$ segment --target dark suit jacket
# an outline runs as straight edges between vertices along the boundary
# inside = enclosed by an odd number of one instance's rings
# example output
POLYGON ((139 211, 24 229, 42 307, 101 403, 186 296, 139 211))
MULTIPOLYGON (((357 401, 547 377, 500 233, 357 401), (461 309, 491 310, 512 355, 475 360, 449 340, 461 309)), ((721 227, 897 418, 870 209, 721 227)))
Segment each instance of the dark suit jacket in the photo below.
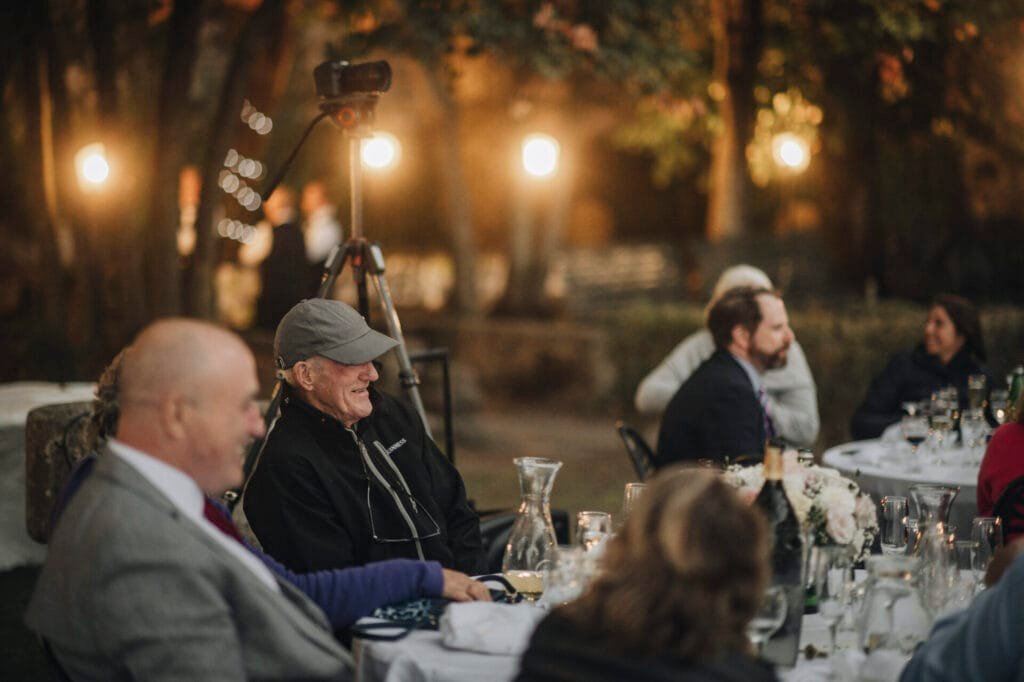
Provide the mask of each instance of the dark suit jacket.
POLYGON ((48 556, 26 614, 27 625, 47 639, 64 668, 74 680, 350 680, 353 666, 348 652, 332 637, 324 614, 292 586, 279 580, 281 591, 276 594, 196 524, 186 518, 133 467, 108 450, 67 507, 51 539, 48 556))
POLYGON ((671 463, 708 458, 721 461, 727 458, 733 459, 742 455, 760 457, 763 453, 766 437, 763 412, 747 374, 741 365, 726 351, 716 350, 714 354, 700 366, 680 388, 670 401, 663 416, 658 440, 656 464, 659 468, 671 463))

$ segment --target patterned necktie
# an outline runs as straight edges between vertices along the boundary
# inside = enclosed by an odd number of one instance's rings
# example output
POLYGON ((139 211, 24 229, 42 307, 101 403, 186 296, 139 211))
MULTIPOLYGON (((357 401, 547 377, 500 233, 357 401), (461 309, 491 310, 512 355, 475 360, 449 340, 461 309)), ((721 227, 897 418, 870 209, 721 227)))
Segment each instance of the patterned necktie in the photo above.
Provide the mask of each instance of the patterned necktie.
POLYGON ((771 418, 766 394, 763 387, 758 385, 757 394, 758 401, 761 407, 765 433, 767 439, 771 439, 775 438, 776 434, 773 422, 771 418))
POLYGON ((221 507, 213 502, 208 498, 204 498, 204 516, 208 520, 222 532, 240 543, 244 545, 244 542, 233 521, 226 511, 221 507))

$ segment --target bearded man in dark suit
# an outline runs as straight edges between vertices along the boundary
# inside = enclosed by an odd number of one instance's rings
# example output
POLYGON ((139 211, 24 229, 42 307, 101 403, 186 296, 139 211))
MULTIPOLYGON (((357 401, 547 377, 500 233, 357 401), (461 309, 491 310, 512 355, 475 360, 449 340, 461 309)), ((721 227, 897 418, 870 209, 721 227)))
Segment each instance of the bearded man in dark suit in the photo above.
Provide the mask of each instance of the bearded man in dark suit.
POLYGON ((715 344, 715 352, 686 381, 668 404, 661 423, 657 449, 656 466, 661 467, 675 462, 711 459, 720 462, 761 457, 766 440, 776 436, 766 401, 761 376, 765 371, 785 366, 789 347, 794 337, 781 295, 765 288, 741 287, 727 292, 708 312, 708 326, 715 344))

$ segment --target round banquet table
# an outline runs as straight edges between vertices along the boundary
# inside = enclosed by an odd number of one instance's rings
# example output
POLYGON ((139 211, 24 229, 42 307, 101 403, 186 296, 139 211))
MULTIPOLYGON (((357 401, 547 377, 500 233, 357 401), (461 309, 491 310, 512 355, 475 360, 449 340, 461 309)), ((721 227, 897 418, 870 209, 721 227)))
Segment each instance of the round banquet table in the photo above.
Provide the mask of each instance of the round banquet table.
MULTIPOLYGON (((936 484, 958 486, 960 490, 952 506, 949 523, 955 526, 959 535, 969 536, 972 519, 977 515, 976 492, 978 465, 971 463, 967 452, 960 447, 943 451, 941 464, 936 462, 934 454, 924 449, 915 457, 905 443, 887 440, 873 439, 845 443, 826 450, 821 460, 824 466, 836 469, 853 480, 878 503, 886 495, 909 496, 909 487, 915 484, 936 484)), ((916 513, 911 501, 911 514, 916 513)))

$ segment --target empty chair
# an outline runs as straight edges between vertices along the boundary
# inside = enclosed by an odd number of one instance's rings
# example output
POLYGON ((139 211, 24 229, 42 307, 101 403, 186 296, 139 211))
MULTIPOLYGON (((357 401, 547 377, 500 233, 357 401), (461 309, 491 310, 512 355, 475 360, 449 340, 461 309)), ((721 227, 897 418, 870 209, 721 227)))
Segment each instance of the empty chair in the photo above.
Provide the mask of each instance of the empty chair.
POLYGON ((616 423, 617 431, 622 439, 639 480, 643 481, 653 474, 655 467, 655 457, 653 451, 636 429, 619 419, 616 423))

